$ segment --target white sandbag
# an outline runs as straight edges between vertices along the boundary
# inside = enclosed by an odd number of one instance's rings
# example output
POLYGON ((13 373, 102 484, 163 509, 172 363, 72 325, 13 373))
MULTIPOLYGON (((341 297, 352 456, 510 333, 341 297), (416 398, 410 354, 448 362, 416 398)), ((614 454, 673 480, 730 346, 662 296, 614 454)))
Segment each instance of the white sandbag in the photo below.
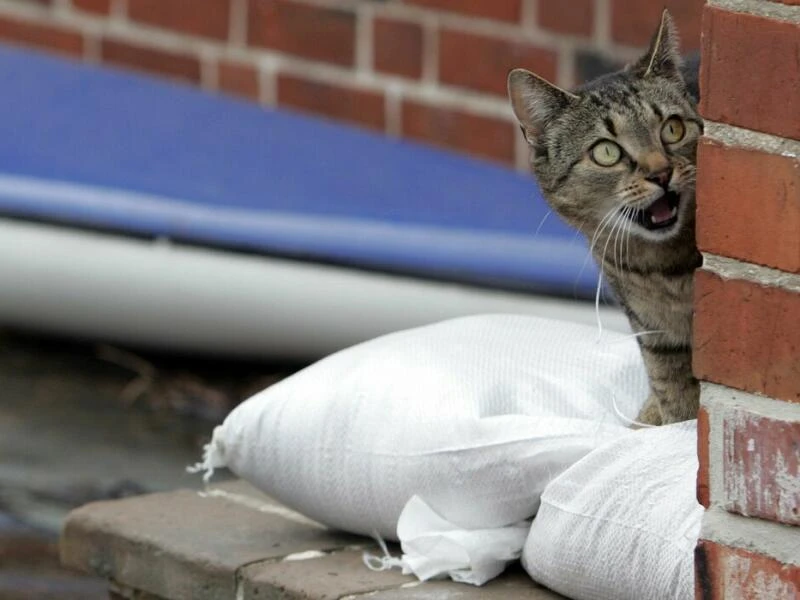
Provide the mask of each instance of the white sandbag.
POLYGON ((463 318, 384 336, 332 355, 260 393, 236 408, 215 432, 200 469, 225 466, 286 505, 325 524, 342 530, 396 540, 398 519, 406 503, 417 494, 442 518, 467 530, 502 527, 533 516, 546 483, 598 445, 629 432, 615 413, 615 407, 629 417, 636 415, 647 393, 646 377, 635 340, 607 331, 599 341, 596 328, 526 316, 490 315, 463 318))
POLYGON ((696 453, 696 420, 685 423, 637 431, 592 452, 553 481, 546 489, 523 552, 522 565, 534 580, 574 600, 691 600, 694 596, 693 552, 699 535, 703 509, 696 499, 697 458, 696 453))

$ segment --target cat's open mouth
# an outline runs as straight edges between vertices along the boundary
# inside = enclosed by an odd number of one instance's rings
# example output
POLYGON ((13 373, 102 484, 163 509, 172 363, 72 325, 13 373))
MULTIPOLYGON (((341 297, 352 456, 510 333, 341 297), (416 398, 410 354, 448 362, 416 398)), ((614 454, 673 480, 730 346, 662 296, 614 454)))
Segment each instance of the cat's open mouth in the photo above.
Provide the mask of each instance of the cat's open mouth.
POLYGON ((648 230, 654 231, 669 228, 677 222, 680 197, 678 193, 670 191, 666 191, 662 196, 655 200, 646 209, 639 209, 630 214, 630 219, 637 223, 648 230))

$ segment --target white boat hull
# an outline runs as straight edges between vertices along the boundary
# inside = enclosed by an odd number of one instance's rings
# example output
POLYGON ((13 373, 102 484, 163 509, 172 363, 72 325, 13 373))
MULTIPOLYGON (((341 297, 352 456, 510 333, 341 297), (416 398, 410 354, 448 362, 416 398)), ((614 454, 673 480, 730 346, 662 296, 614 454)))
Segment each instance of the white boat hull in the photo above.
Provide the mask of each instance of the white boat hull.
MULTIPOLYGON (((2 324, 134 346, 252 358, 313 359, 385 333, 464 315, 483 313, 531 314, 597 325, 595 306, 586 302, 508 292, 283 259, 97 233, 0 218, 0 253, 7 258, 0 262, 0 320, 2 324)), ((620 331, 630 331, 626 319, 617 308, 600 307, 603 327, 620 331)))

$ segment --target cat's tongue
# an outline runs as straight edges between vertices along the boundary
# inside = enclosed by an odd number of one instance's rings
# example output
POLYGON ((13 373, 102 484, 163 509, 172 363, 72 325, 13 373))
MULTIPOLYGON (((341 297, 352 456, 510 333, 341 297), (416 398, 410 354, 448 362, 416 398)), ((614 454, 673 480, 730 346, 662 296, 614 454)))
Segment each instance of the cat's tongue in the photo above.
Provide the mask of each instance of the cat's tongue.
POLYGON ((658 224, 669 220, 672 216, 672 210, 667 199, 667 195, 665 194, 660 198, 658 199, 647 209, 651 217, 651 222, 658 224))

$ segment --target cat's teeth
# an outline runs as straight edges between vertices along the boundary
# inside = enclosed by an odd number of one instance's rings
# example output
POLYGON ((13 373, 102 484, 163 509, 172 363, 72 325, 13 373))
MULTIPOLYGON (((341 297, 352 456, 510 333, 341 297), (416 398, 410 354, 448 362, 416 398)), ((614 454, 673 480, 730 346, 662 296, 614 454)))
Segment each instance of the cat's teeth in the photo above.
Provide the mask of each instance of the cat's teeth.
MULTIPOLYGON (((650 219, 652 223, 657 224, 655 223, 659 223, 663 220, 657 218, 654 214, 650 214, 650 219)), ((670 212, 670 217, 668 218, 672 218, 677 215, 678 209, 677 207, 673 207, 670 212)), ((667 219, 662 219, 665 220, 667 219)))

